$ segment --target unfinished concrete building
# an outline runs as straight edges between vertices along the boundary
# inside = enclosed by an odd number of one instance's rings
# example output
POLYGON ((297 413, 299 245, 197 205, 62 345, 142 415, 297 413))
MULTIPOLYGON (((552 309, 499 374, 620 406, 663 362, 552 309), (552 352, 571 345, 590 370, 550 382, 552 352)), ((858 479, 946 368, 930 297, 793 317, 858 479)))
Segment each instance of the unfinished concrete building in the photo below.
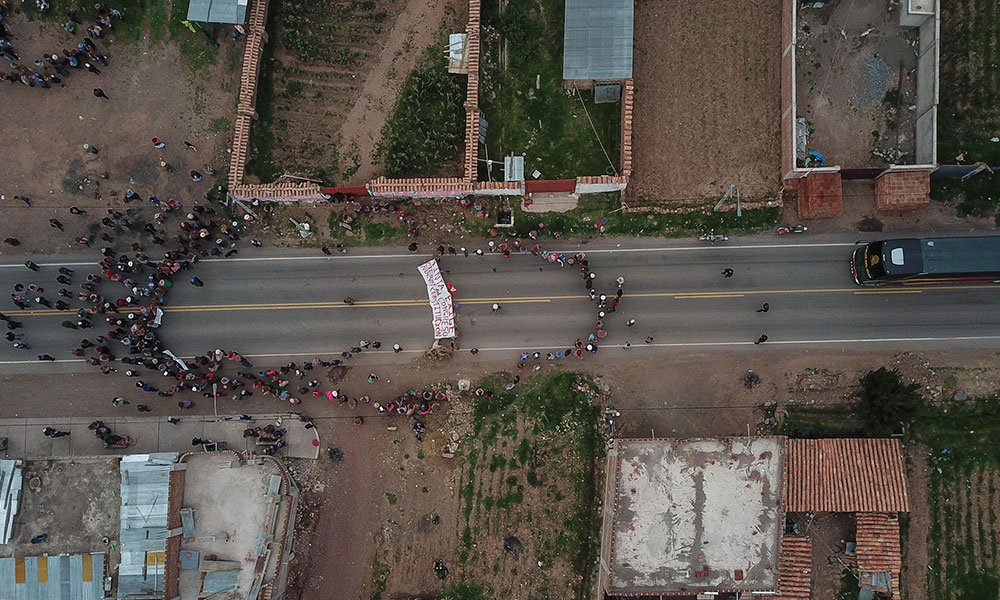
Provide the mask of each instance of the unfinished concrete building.
POLYGON ((940 8, 937 0, 916 0, 865 2, 803 2, 784 0, 782 70, 782 167, 784 190, 795 194, 800 217, 807 219, 831 217, 841 212, 845 193, 844 180, 873 181, 876 210, 886 211, 915 209, 929 202, 930 174, 936 167, 940 8))
POLYGON ((838 560, 849 565, 858 578, 862 598, 879 593, 899 599, 901 563, 898 513, 910 510, 900 444, 894 439, 845 439, 791 440, 781 437, 736 437, 713 439, 618 439, 608 458, 609 477, 605 500, 598 591, 604 600, 644 597, 719 600, 768 596, 785 600, 809 600, 812 591, 813 547, 809 524, 826 515, 842 515, 852 526, 838 560))

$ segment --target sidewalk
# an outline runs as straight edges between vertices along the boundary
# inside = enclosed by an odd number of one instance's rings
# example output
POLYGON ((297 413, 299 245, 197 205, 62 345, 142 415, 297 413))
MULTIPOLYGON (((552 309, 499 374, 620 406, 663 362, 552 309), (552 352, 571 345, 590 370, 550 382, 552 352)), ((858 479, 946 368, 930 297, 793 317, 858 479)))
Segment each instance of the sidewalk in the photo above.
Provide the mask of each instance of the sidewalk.
POLYGON ((253 415, 251 420, 240 420, 238 416, 200 416, 180 417, 180 423, 170 424, 165 417, 109 417, 100 419, 116 434, 132 436, 137 444, 128 448, 107 449, 87 426, 96 419, 79 417, 55 419, 34 418, 28 419, 0 419, 0 438, 8 437, 8 447, 3 458, 20 458, 35 459, 109 455, 140 454, 158 452, 178 452, 201 451, 201 446, 191 446, 191 440, 196 437, 217 442, 225 440, 230 450, 240 451, 255 448, 254 438, 243 438, 245 428, 279 422, 288 430, 284 438, 288 445, 278 450, 274 457, 318 459, 320 446, 317 428, 305 429, 305 423, 286 415, 253 415), (43 435, 41 429, 48 426, 71 432, 67 437, 51 438, 43 435))

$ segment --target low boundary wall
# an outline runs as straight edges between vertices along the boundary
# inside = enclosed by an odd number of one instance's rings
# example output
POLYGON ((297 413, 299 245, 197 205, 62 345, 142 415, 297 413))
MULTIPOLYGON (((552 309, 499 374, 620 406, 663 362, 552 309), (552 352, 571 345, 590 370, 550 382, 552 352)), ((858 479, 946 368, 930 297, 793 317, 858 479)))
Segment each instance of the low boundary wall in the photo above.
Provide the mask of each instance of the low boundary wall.
MULTIPOLYGON (((249 184, 245 182, 252 122, 257 118, 255 104, 263 47, 268 42, 266 31, 268 0, 251 0, 240 79, 240 88, 234 129, 228 181, 229 195, 237 199, 291 202, 306 200, 323 200, 327 194, 346 193, 356 196, 389 197, 461 197, 473 195, 524 195, 538 181, 506 182, 478 181, 478 154, 481 112, 478 105, 480 42, 480 0, 469 0, 469 17, 466 25, 469 70, 466 88, 465 144, 462 176, 449 178, 406 178, 400 179, 376 178, 363 187, 324 187, 312 182, 279 182, 267 184, 249 184)), ((634 91, 634 80, 626 79, 623 85, 621 120, 621 174, 614 176, 578 177, 572 193, 582 194, 624 190, 632 169, 632 122, 634 91)))

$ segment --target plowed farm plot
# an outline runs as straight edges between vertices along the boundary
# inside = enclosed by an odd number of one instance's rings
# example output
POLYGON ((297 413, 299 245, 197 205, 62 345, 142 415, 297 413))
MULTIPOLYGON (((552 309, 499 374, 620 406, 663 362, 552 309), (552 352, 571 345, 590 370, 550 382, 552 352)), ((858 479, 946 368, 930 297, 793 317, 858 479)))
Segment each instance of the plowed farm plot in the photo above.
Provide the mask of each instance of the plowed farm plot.
POLYGON ((402 86, 423 48, 439 42, 442 23, 459 28, 465 17, 460 1, 432 2, 425 0, 351 0, 344 2, 311 2, 304 0, 280 0, 275 3, 270 25, 275 39, 264 58, 258 98, 259 123, 255 125, 254 153, 247 171, 265 182, 284 174, 314 177, 328 184, 365 182, 378 172, 372 156, 386 118, 390 114, 402 86))

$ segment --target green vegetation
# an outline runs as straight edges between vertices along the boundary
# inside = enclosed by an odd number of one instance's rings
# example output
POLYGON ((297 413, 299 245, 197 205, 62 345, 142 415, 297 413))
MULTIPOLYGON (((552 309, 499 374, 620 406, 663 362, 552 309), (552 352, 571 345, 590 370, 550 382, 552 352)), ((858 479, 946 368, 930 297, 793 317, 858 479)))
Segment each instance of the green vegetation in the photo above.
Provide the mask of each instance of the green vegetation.
POLYGON ((232 131, 233 123, 229 118, 223 117, 219 117, 211 120, 209 124, 209 130, 213 133, 224 133, 232 131))
MULTIPOLYGON (((275 162, 272 149, 275 139, 273 131, 274 119, 274 100, 275 94, 274 83, 275 71, 274 54, 276 42, 276 18, 269 18, 266 27, 268 41, 262 49, 255 108, 258 118, 252 122, 247 163, 245 170, 247 176, 261 182, 273 182, 281 173, 281 169, 275 162)), ((285 3, 279 2, 278 7, 285 3)))
MULTIPOLYGON (((491 393, 475 398, 470 446, 463 449, 464 471, 459 493, 465 525, 462 536, 461 575, 475 581, 478 573, 487 576, 496 565, 482 560, 476 550, 479 531, 495 528, 498 518, 511 530, 517 530, 520 523, 546 522, 556 527, 532 528, 532 540, 521 538, 530 563, 540 560, 547 569, 559 558, 567 560, 573 568, 573 598, 588 598, 599 541, 596 506, 598 502, 597 463, 603 452, 603 441, 598 430, 599 408, 591 403, 597 389, 589 377, 569 372, 551 372, 507 390, 499 377, 486 377, 478 385, 491 393), (526 478, 531 488, 521 484, 526 478)), ((544 590, 551 582, 542 574, 532 585, 539 598, 548 597, 544 590)), ((505 590, 493 590, 501 596, 505 590)))
POLYGON ((1000 412, 997 407, 1000 396, 988 397, 924 409, 914 425, 914 433, 918 441, 926 445, 930 452, 930 472, 929 497, 931 521, 928 543, 929 563, 927 586, 928 597, 934 600, 996 598, 1000 592, 1000 581, 997 574, 998 529, 996 507, 1000 505, 1000 494, 995 484, 1000 478, 1000 447, 995 442, 1000 430, 1000 412))
POLYGON ((351 0, 347 2, 329 3, 288 0, 283 0, 278 7, 280 18, 279 40, 283 47, 297 54, 298 60, 302 62, 316 62, 345 67, 354 66, 370 54, 365 50, 331 47, 332 43, 344 38, 348 32, 360 32, 357 21, 365 22, 365 31, 378 33, 390 16, 383 10, 376 10, 378 4, 371 0, 351 0))
POLYGON ((428 176, 443 168, 460 157, 464 146, 464 112, 463 105, 465 98, 464 77, 448 73, 446 60, 438 45, 431 45, 425 52, 421 60, 423 66, 410 74, 402 90, 392 116, 383 127, 381 140, 375 152, 374 160, 384 159, 385 172, 389 177, 428 176))
POLYGON ((915 383, 907 384, 901 382, 899 370, 888 370, 881 366, 879 369, 868 372, 860 379, 861 387, 858 406, 859 416, 865 423, 870 435, 874 438, 894 434, 901 425, 909 424, 916 414, 923 400, 917 392, 921 385, 915 383))
POLYGON ((487 142, 489 159, 499 160, 508 153, 525 154, 525 170, 528 174, 537 169, 545 179, 569 178, 584 175, 612 174, 619 168, 621 103, 595 104, 590 91, 578 92, 564 89, 562 76, 564 3, 560 0, 509 0, 503 13, 498 13, 498 3, 484 3, 483 11, 484 32, 494 28, 500 36, 484 35, 481 65, 480 106, 488 123, 487 142), (505 48, 507 65, 500 63, 501 47, 505 48))
MULTIPOLYGON (((179 44, 180 54, 185 65, 195 71, 210 64, 215 64, 219 53, 218 46, 199 31, 193 32, 181 23, 186 19, 188 2, 181 0, 118 0, 110 6, 121 11, 125 17, 121 20, 114 19, 111 30, 105 32, 99 42, 113 49, 116 45, 138 43, 146 32, 153 43, 159 43, 165 40, 179 44)), ((93 3, 81 2, 77 0, 50 0, 50 10, 43 14, 37 13, 32 3, 24 3, 24 10, 28 18, 40 18, 61 24, 65 22, 68 11, 73 10, 84 24, 78 25, 75 36, 87 35, 86 29, 95 22, 96 16, 93 3)))
POLYGON ((451 585, 446 588, 439 597, 440 600, 492 600, 493 597, 485 592, 481 586, 471 585, 464 583, 455 585, 451 585))
MULTIPOLYGON (((514 231, 523 238, 532 230, 538 230, 538 222, 543 222, 546 228, 538 232, 540 237, 556 235, 561 237, 606 235, 611 236, 676 236, 696 234, 707 231, 745 233, 751 233, 772 227, 780 218, 780 208, 769 208, 743 211, 743 216, 739 218, 734 210, 723 212, 672 214, 634 213, 621 211, 620 193, 616 192, 581 196, 579 208, 563 213, 549 213, 542 215, 527 213, 519 206, 512 206, 514 217, 514 231)), ((484 235, 489 226, 480 222, 482 230, 473 234, 484 235)))
MULTIPOLYGON (((964 163, 969 164, 982 161, 995 168, 1000 166, 1000 144, 989 139, 1000 134, 1000 46, 997 42, 1000 32, 996 0, 957 0, 942 4, 941 43, 940 101, 937 128, 939 161, 946 164, 955 162, 955 157, 964 154, 964 163)), ((932 198, 956 203, 958 215, 984 216, 997 215, 1000 208, 1000 176, 982 173, 963 183, 956 180, 936 181, 932 187, 932 198)))
POLYGON ((884 437, 897 433, 901 426, 909 425, 918 415, 924 402, 917 391, 920 387, 917 383, 904 384, 898 371, 881 367, 867 373, 860 378, 860 388, 856 403, 817 405, 797 404, 789 405, 780 424, 783 433, 792 437, 807 438, 830 437, 884 437))

